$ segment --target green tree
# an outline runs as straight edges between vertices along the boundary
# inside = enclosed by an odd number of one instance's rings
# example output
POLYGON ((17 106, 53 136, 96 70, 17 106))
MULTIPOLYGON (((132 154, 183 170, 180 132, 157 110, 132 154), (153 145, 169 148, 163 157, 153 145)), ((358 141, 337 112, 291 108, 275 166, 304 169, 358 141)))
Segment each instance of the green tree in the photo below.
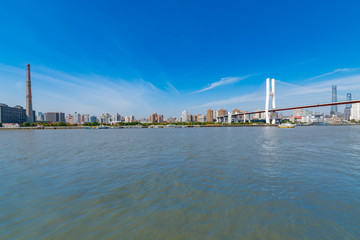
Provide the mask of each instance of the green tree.
POLYGON ((24 122, 22 125, 22 127, 29 127, 30 125, 30 123, 28 122, 24 122))
POLYGON ((67 124, 63 122, 59 122, 58 121, 57 126, 67 126, 67 124))

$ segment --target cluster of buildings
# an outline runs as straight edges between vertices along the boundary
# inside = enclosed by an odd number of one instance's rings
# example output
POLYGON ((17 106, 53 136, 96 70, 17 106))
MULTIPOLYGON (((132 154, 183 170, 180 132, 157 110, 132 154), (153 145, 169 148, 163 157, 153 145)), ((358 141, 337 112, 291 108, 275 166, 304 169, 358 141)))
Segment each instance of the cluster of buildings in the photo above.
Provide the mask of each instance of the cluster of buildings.
POLYGON ((87 123, 92 123, 96 122, 102 124, 109 124, 123 122, 135 122, 137 121, 133 115, 128 116, 124 117, 117 113, 113 115, 109 114, 110 113, 102 114, 98 117, 94 115, 86 114, 81 114, 77 112, 73 114, 68 114, 65 118, 65 113, 59 112, 51 112, 45 113, 39 112, 38 114, 37 121, 40 122, 48 122, 52 123, 65 122, 69 124, 74 124, 81 125, 87 123))

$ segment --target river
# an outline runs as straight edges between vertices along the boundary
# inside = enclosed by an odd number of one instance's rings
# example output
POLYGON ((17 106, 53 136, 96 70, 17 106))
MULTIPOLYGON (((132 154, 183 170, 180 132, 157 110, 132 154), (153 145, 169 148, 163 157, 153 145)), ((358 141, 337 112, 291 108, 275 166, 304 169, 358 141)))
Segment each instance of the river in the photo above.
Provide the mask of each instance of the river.
POLYGON ((291 129, 266 128, 203 128, 157 129, 55 130, 20 130, 0 131, 0 239, 277 239, 360 239, 360 126, 314 126, 291 129))

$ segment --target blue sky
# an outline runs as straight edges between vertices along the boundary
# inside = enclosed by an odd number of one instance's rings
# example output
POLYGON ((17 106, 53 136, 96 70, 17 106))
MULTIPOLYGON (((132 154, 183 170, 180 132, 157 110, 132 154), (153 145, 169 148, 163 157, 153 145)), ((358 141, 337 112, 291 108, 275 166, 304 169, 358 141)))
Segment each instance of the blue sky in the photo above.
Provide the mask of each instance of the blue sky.
POLYGON ((145 117, 154 112, 170 116, 179 116, 184 108, 191 113, 204 113, 209 108, 218 108, 249 110, 263 109, 265 100, 265 78, 272 77, 279 80, 276 85, 277 105, 282 107, 331 101, 331 84, 338 85, 339 100, 343 100, 346 93, 351 92, 356 99, 360 99, 360 3, 356 1, 107 1, 103 3, 98 1, 3 1, 0 10, 0 102, 12 105, 25 105, 25 64, 31 63, 34 107, 36 111, 56 111, 98 114, 108 112, 145 117))

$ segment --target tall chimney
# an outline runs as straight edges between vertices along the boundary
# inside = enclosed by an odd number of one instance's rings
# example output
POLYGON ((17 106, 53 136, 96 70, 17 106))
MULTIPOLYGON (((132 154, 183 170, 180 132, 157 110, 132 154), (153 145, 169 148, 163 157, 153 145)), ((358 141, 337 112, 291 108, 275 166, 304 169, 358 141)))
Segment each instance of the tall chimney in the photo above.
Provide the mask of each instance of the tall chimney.
POLYGON ((31 87, 30 70, 30 64, 27 64, 26 84, 26 110, 27 122, 34 122, 34 119, 32 107, 32 100, 31 87))

